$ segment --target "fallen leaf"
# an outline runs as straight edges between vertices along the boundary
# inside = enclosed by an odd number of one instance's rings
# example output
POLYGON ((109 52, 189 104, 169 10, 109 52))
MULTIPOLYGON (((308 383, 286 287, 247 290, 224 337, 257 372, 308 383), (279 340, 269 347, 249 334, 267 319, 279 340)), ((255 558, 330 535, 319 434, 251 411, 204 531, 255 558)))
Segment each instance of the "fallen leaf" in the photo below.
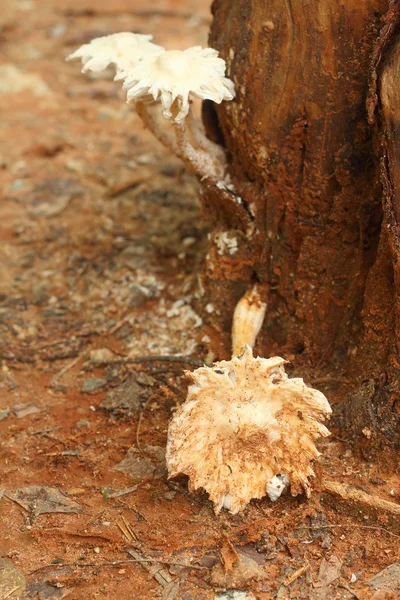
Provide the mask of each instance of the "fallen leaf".
POLYGON ((230 571, 226 572, 222 564, 218 564, 213 567, 211 577, 212 584, 220 588, 247 589, 251 583, 253 588, 255 582, 266 578, 266 574, 260 566, 252 559, 238 552, 238 561, 232 565, 232 569, 230 571))
POLYGON ((317 581, 314 583, 314 587, 317 588, 329 586, 331 583, 340 577, 340 572, 342 564, 339 558, 333 555, 328 559, 323 558, 320 565, 317 581))
POLYGON ((26 594, 24 594, 20 600, 30 599, 33 598, 37 598, 40 600, 61 600, 69 595, 73 591, 70 589, 58 588, 50 584, 45 581, 34 581, 36 582, 29 583, 26 590, 26 594))
POLYGON ((158 446, 144 446, 140 450, 132 446, 128 451, 124 459, 112 469, 126 474, 133 482, 138 483, 145 480, 158 479, 162 477, 166 474, 165 457, 165 449, 158 446))
POLYGON ((4 559, 0 559, 0 599, 7 598, 14 599, 19 598, 21 594, 26 588, 26 579, 22 572, 19 571, 11 561, 4 559))
POLYGON ((67 206, 73 198, 83 193, 83 188, 76 179, 49 178, 34 187, 28 199, 29 207, 28 214, 36 216, 50 217, 60 214, 67 206))
POLYGON ((20 488, 14 491, 4 490, 4 496, 15 502, 21 506, 34 517, 47 513, 78 513, 82 512, 80 505, 57 488, 37 486, 29 486, 31 487, 20 488))
POLYGON ((92 378, 85 380, 82 386, 82 393, 90 394, 98 391, 99 389, 100 391, 107 385, 108 381, 106 379, 100 378, 92 378))
POLYGON ((37 407, 33 404, 18 404, 18 405, 13 406, 12 411, 16 417, 20 419, 32 414, 36 414, 36 413, 40 412, 38 407, 37 407))
POLYGON ((398 562, 392 564, 384 569, 367 581, 367 584, 371 589, 376 590, 371 600, 380 600, 389 597, 397 598, 400 591, 400 563, 398 562))
POLYGON ((132 414, 137 412, 140 408, 140 401, 143 396, 143 389, 135 382, 131 378, 116 388, 107 393, 103 400, 100 404, 100 408, 116 414, 132 414))
POLYGON ((4 420, 9 416, 10 412, 10 409, 11 408, 7 407, 3 409, 0 409, 0 421, 4 420))
POLYGON ((161 598, 163 600, 175 600, 179 592, 179 581, 171 581, 164 589, 161 598))

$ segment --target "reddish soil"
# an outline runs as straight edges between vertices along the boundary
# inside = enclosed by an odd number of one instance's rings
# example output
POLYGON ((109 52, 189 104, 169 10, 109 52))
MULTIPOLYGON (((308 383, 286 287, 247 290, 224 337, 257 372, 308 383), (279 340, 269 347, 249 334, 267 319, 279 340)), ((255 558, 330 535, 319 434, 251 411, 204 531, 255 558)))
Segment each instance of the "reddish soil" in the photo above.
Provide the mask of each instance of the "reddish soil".
MULTIPOLYGON (((390 516, 315 492, 311 499, 285 497, 275 504, 266 499, 252 503, 243 514, 215 516, 206 495, 188 493, 186 480, 168 482, 162 464, 155 470, 148 459, 148 446, 165 447, 167 426, 172 411, 185 398, 184 368, 194 368, 192 363, 152 362, 105 364, 125 357, 178 355, 209 360, 206 332, 195 309, 201 299, 199 281, 206 249, 207 231, 199 216, 198 185, 173 158, 147 133, 112 79, 83 78, 77 63, 64 63, 64 56, 92 37, 123 30, 154 34, 155 42, 178 48, 205 43, 211 17, 207 0, 174 0, 144 1, 66 0, 8 0, 0 17, 0 100, 2 104, 0 174, 2 193, 0 232, 0 473, 0 554, 26 576, 26 592, 2 586, 0 563, 0 598, 74 598, 212 600, 224 586, 220 568, 220 551, 234 554, 228 539, 240 554, 256 560, 227 587, 251 591, 259 600, 281 599, 372 598, 367 579, 400 558, 399 528, 390 516), (59 488, 80 512, 34 514, 10 498, 10 492, 31 486, 59 488), (137 480, 113 469, 132 445, 138 449, 136 460, 142 470, 137 480)), ((348 442, 333 436, 321 445, 323 473, 391 501, 399 501, 399 478, 355 456, 348 442)), ((333 387, 310 377, 308 382, 328 393, 333 387)))

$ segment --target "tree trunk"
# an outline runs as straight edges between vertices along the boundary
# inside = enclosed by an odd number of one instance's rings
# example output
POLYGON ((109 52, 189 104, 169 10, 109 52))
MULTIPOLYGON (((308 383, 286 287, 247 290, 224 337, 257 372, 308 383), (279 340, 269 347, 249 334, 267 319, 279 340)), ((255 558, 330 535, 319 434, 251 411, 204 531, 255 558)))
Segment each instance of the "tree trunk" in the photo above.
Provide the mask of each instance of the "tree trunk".
POLYGON ((398 238, 400 210, 400 46, 395 43, 398 32, 398 1, 383 0, 214 0, 210 45, 218 49, 228 65, 228 75, 236 82, 237 98, 218 107, 216 115, 206 103, 202 112, 210 137, 223 139, 230 157, 230 172, 235 191, 213 188, 204 188, 204 205, 213 225, 204 281, 208 301, 216 308, 212 314, 225 354, 229 354, 229 328, 234 305, 253 281, 263 285, 268 303, 267 315, 257 350, 264 355, 280 354, 291 359, 297 370, 312 379, 327 379, 337 398, 343 397, 348 426, 376 447, 378 442, 397 443, 400 410, 398 346, 399 326, 400 243, 398 238))

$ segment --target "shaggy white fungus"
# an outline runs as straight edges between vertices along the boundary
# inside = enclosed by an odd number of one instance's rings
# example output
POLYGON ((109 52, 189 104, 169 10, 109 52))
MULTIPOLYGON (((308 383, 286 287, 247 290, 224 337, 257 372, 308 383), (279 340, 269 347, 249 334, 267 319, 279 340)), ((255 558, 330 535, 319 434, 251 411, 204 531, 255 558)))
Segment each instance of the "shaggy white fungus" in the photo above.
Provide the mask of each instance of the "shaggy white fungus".
POLYGON ((224 60, 218 57, 218 52, 211 48, 204 48, 197 46, 182 51, 173 50, 145 56, 141 62, 131 69, 123 71, 117 75, 116 79, 125 79, 123 88, 127 90, 127 101, 145 100, 149 97, 161 101, 164 116, 179 122, 188 115, 190 107, 190 95, 202 99, 208 99, 220 104, 224 100, 233 100, 235 93, 233 81, 225 77, 226 64, 224 60))
POLYGON ((133 68, 140 59, 147 54, 156 52, 159 53, 164 51, 164 48, 150 42, 153 36, 149 35, 136 34, 129 32, 121 32, 93 39, 79 48, 73 53, 67 57, 67 60, 81 59, 83 65, 82 72, 86 72, 90 71, 97 72, 102 71, 107 68, 110 64, 114 64, 117 72, 128 69, 133 68))
POLYGON ((83 64, 82 72, 93 71, 101 71, 113 64, 116 70, 115 80, 125 80, 123 87, 127 90, 127 101, 134 100, 137 113, 145 125, 157 138, 166 147, 182 159, 191 170, 201 179, 206 178, 216 181, 222 180, 226 174, 226 159, 224 150, 206 137, 200 124, 190 113, 190 96, 212 100, 217 103, 227 100, 232 100, 235 94, 233 82, 225 77, 226 64, 224 60, 218 57, 218 52, 210 48, 193 47, 183 51, 175 50, 167 51, 151 42, 152 36, 123 32, 94 39, 89 43, 82 46, 69 56, 66 60, 81 59, 83 64), (160 103, 164 114, 173 124, 174 134, 158 120, 156 110, 160 103), (187 124, 184 119, 190 114, 187 124))
POLYGON ((207 491, 217 513, 224 507, 234 514, 244 509, 252 498, 261 498, 268 494, 272 500, 276 500, 290 481, 292 496, 304 491, 308 496, 311 490, 310 479, 314 474, 312 463, 319 455, 314 443, 317 438, 328 436, 329 432, 322 422, 332 413, 328 401, 322 393, 306 386, 301 378, 289 379, 284 370, 285 360, 279 357, 267 359, 253 357, 251 348, 247 345, 242 356, 215 363, 212 368, 203 367, 185 375, 191 380, 187 399, 175 414, 169 426, 167 449, 167 464, 170 478, 184 473, 189 476, 189 486, 191 490, 202 488, 207 491))

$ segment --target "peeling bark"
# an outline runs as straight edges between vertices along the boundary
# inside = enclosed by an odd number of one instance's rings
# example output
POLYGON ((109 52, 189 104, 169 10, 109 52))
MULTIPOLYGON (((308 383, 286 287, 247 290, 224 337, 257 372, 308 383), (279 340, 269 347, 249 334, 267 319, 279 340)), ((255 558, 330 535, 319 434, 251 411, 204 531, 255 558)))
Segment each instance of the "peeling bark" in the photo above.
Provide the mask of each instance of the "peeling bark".
POLYGON ((399 9, 397 0, 320 0, 214 0, 210 45, 218 49, 228 65, 228 75, 236 82, 237 100, 217 107, 218 125, 213 114, 205 107, 205 123, 212 139, 223 139, 230 157, 230 172, 236 195, 242 199, 235 206, 212 189, 204 189, 204 204, 214 226, 204 281, 209 300, 220 310, 214 316, 226 355, 229 351, 229 318, 237 301, 253 281, 261 283, 268 291, 268 311, 258 350, 266 356, 282 352, 304 367, 345 377, 352 382, 352 400, 347 399, 347 413, 357 417, 352 419, 356 433, 369 426, 389 442, 394 442, 399 420, 395 405, 397 401, 398 371, 400 244, 397 224, 400 213, 400 46, 393 43, 398 33, 399 9), (235 253, 220 252, 217 232, 227 231, 239 241, 235 253))

